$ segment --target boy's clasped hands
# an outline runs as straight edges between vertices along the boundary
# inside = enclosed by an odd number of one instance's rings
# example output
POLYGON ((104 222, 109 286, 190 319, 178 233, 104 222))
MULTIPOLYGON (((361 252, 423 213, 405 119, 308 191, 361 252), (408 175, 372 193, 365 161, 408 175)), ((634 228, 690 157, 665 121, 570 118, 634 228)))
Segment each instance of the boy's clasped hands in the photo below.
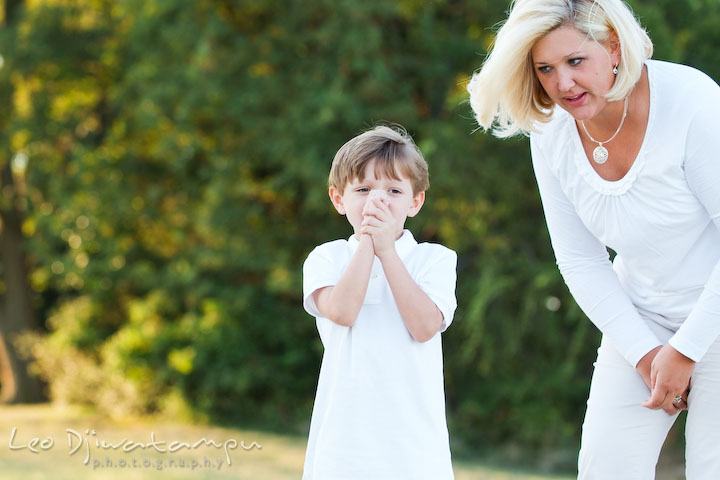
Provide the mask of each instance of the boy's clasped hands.
POLYGON ((360 235, 369 235, 373 241, 374 252, 377 257, 382 259, 384 255, 394 250, 396 239, 399 233, 397 223, 390 210, 390 199, 387 193, 381 190, 372 190, 369 194, 362 213, 363 217, 360 230, 360 235))

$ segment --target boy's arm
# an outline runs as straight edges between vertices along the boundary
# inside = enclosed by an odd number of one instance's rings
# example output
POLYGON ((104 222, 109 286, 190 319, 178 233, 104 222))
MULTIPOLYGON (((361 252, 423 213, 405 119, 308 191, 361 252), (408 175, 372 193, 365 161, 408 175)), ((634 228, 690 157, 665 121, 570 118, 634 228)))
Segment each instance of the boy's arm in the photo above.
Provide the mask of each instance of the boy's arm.
POLYGON ((357 318, 363 303, 367 290, 374 257, 372 240, 370 236, 363 234, 360 238, 358 246, 347 268, 336 285, 324 287, 313 292, 313 299, 318 309, 322 315, 337 324, 344 326, 352 326, 357 318))
POLYGON ((418 285, 410 275, 393 246, 392 251, 388 251, 380 258, 384 271, 403 321, 414 340, 421 342, 425 342, 431 339, 441 328, 443 321, 443 315, 437 306, 430 298, 418 285))
POLYGON ((395 238, 402 225, 397 225, 387 205, 379 199, 373 199, 366 208, 361 233, 371 233, 375 254, 381 261, 386 278, 389 284, 402 319, 414 340, 421 342, 429 341, 440 329, 443 323, 443 314, 435 303, 420 287, 410 275, 398 254, 395 248, 395 238))

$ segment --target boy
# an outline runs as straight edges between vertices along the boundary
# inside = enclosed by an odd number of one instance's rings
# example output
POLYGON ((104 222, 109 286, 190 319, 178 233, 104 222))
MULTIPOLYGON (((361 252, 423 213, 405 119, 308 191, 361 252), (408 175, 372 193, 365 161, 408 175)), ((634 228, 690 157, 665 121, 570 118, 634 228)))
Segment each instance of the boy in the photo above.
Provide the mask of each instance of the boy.
POLYGON ((406 131, 380 126, 349 140, 335 155, 329 178, 329 195, 336 210, 346 216, 355 233, 347 240, 337 240, 320 245, 311 252, 303 267, 303 288, 304 308, 314 317, 325 349, 311 423, 303 479, 417 480, 421 479, 444 480, 453 478, 445 413, 441 336, 452 320, 456 306, 455 291, 457 257, 454 251, 437 244, 417 243, 404 225, 406 218, 416 215, 422 206, 429 183, 427 165, 406 131))

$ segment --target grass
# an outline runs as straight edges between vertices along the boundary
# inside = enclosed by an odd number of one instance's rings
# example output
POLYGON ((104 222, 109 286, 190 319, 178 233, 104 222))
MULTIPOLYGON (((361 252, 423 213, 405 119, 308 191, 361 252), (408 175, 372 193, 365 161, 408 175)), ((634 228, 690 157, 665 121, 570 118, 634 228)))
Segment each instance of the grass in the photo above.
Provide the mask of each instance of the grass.
MULTIPOLYGON (((296 480, 301 479, 306 440, 302 437, 247 430, 195 425, 159 420, 112 420, 81 409, 44 404, 36 405, 0 406, 0 480, 35 480, 194 479, 296 480), (143 444, 146 448, 139 448, 134 444, 143 444), (131 450, 124 453, 123 446, 131 450)), ((472 461, 456 461, 454 465, 457 480, 568 480, 572 477, 552 476, 507 470, 472 461)))

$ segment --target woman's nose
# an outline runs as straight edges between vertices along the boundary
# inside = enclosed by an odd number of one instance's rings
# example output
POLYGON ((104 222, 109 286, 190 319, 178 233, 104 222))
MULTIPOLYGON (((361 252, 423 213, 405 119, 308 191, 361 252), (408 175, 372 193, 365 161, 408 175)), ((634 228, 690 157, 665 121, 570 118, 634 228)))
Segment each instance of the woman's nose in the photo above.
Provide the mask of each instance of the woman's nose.
POLYGON ((572 72, 570 72, 564 69, 559 69, 557 75, 558 89, 562 92, 570 91, 575 84, 572 72))

